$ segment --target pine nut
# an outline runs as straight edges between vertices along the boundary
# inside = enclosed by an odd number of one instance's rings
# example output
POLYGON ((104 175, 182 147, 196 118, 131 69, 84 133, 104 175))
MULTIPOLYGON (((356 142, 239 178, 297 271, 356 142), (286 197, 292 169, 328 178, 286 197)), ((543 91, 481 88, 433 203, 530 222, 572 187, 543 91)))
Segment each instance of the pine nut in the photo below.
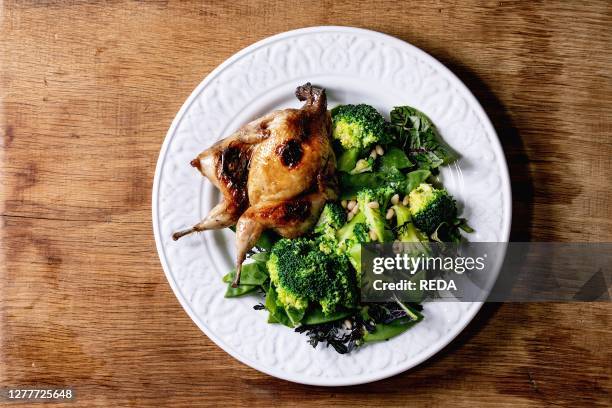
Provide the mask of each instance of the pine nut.
POLYGON ((355 215, 355 213, 351 212, 349 212, 347 216, 347 221, 350 221, 355 215))
POLYGON ((400 200, 399 194, 396 194, 392 196, 390 201, 393 205, 397 205, 399 202, 399 198, 400 200))
POLYGON ((367 206, 372 209, 376 209, 380 207, 378 202, 374 201, 367 203, 367 206))
POLYGON ((377 154, 376 149, 373 149, 370 153, 369 157, 373 158, 374 160, 377 156, 377 154))
POLYGON ((386 214, 386 218, 387 220, 391 220, 394 217, 395 213, 393 209, 394 208, 389 208, 389 209, 386 214))
POLYGON ((356 205, 351 212, 355 215, 359 212, 359 207, 360 206, 356 205))
POLYGON ((352 324, 350 320, 346 319, 344 322, 344 328, 348 330, 351 330, 352 328, 352 324))
POLYGON ((341 201, 341 205, 343 208, 347 208, 347 204, 348 204, 347 200, 343 200, 341 201))
POLYGON ((381 145, 376 145, 375 149, 377 154, 381 156, 384 155, 384 150, 381 145))
POLYGON ((362 169, 367 167, 368 165, 368 164, 367 160, 363 159, 359 159, 356 163, 355 168, 358 169, 362 169))
POLYGON ((405 207, 406 206, 409 204, 409 197, 407 194, 403 199, 402 203, 405 207))
POLYGON ((353 200, 352 200, 348 202, 347 205, 348 210, 351 210, 356 206, 357 202, 353 200))
POLYGON ((378 237, 375 231, 374 230, 370 230, 369 233, 371 240, 374 241, 378 239, 378 237))

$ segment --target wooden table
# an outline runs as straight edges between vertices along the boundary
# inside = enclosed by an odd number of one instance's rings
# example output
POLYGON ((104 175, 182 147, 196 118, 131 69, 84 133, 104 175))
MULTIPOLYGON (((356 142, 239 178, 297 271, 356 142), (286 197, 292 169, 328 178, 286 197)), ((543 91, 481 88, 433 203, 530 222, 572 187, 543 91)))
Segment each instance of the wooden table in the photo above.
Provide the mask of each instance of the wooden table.
POLYGON ((612 385, 611 308, 609 303, 487 305, 459 338, 434 358, 407 373, 371 385, 334 389, 302 386, 271 378, 235 361, 203 335, 184 312, 167 284, 155 251, 150 214, 150 195, 156 158, 170 121, 191 91, 214 67, 242 48, 269 35, 299 27, 329 24, 359 26, 392 34, 427 51, 447 65, 471 88, 492 118, 507 153, 513 182, 514 204, 513 240, 612 242, 612 76, 612 2, 602 1, 581 5, 561 1, 542 4, 499 1, 465 4, 444 1, 400 4, 393 2, 223 2, 199 3, 167 2, 95 4, 77 1, 7 1, 3 3, 0 68, 2 168, 1 247, 0 386, 49 385, 75 387, 78 406, 162 406, 225 405, 396 406, 610 406, 612 385))

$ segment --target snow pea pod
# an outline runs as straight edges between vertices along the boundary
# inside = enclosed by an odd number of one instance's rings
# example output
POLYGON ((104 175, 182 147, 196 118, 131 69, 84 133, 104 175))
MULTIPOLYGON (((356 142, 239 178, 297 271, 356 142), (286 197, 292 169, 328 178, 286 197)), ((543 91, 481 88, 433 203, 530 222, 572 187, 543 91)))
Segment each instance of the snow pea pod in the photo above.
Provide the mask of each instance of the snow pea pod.
POLYGON ((324 314, 320 307, 316 307, 309 310, 305 315, 301 323, 305 325, 312 325, 330 322, 346 318, 353 314, 354 312, 348 310, 340 311, 336 311, 327 315, 324 314))
POLYGON ((277 300, 277 295, 274 288, 271 283, 267 292, 266 297, 265 306, 269 313, 268 322, 271 323, 279 323, 289 327, 294 327, 294 326, 283 307, 278 305, 277 300))
POLYGON ((360 151, 359 149, 351 149, 342 152, 339 156, 337 162, 337 169, 340 171, 348 172, 352 170, 355 166, 357 162, 360 151))
POLYGON ((227 298, 239 297, 252 292, 256 290, 260 286, 256 285, 250 285, 242 284, 238 285, 235 289, 230 282, 228 285, 224 297, 227 298))
MULTIPOLYGON (((240 280, 240 285, 262 285, 268 278, 267 270, 264 263, 260 262, 254 262, 254 263, 243 264, 240 280)), ((235 269, 226 274, 223 278, 223 282, 229 283, 233 281, 235 273, 235 269)))
POLYGON ((400 334, 404 332, 420 321, 411 321, 403 323, 395 322, 388 324, 376 324, 374 332, 366 332, 363 338, 364 342, 371 342, 378 341, 387 340, 400 334))

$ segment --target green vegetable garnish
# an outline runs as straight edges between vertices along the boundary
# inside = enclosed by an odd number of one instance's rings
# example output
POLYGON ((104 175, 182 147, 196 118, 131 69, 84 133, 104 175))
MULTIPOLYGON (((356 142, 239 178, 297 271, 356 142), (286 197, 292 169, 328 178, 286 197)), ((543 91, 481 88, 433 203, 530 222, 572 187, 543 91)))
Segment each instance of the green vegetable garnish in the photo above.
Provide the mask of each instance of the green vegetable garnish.
MULTIPOLYGON (((241 277, 240 281, 240 285, 262 285, 268 278, 267 270, 264 263, 260 262, 253 262, 255 263, 244 264, 242 267, 241 277)), ((235 274, 235 269, 226 274, 223 278, 223 282, 229 283, 233 282, 235 274)))
POLYGON ((391 122, 397 134, 397 140, 410 155, 410 159, 414 161, 419 169, 434 169, 444 164, 448 164, 457 158, 457 154, 443 142, 431 120, 425 114, 414 108, 407 106, 400 106, 393 109, 390 114, 391 122))
POLYGON ((426 183, 422 183, 414 190, 409 194, 410 206, 413 220, 416 227, 428 235, 433 234, 442 223, 451 222, 456 218, 457 210, 454 200, 446 190, 442 189, 437 189, 426 183))
POLYGON ((357 201, 360 212, 364 213, 367 225, 374 234, 372 239, 381 242, 387 242, 392 241, 393 237, 385 219, 385 213, 388 202, 394 192, 392 188, 387 186, 379 188, 375 190, 369 189, 364 189, 357 194, 357 201))
POLYGON ((361 149, 357 148, 345 150, 338 156, 337 161, 337 170, 339 171, 348 172, 352 170, 356 165, 361 149))
POLYGON ((283 306, 279 304, 276 291, 271 283, 266 293, 266 298, 265 307, 269 312, 268 323, 279 323, 289 327, 294 327, 294 325, 289 318, 283 306))
POLYGON ((429 176, 431 175, 431 171, 424 169, 420 169, 422 170, 417 170, 410 172, 406 175, 406 188, 404 192, 407 194, 416 188, 422 183, 426 181, 429 176))
POLYGON ((275 244, 271 252, 271 256, 267 263, 271 281, 275 287, 279 303, 297 310, 305 310, 310 302, 320 305, 324 313, 334 312, 339 305, 350 308, 356 304, 356 288, 355 275, 347 258, 333 253, 327 254, 320 250, 316 241, 306 238, 297 238, 295 239, 282 239, 275 244))
POLYGON ((344 150, 348 150, 355 149, 364 150, 376 144, 385 144, 391 141, 391 135, 387 123, 377 110, 371 106, 364 104, 357 105, 344 105, 338 106, 332 110, 332 135, 334 139, 338 140, 344 150))
POLYGON ((231 283, 228 283, 226 291, 224 297, 229 298, 242 296, 249 293, 254 292, 260 286, 256 285, 239 284, 238 287, 234 288, 231 283))
POLYGON ((399 241, 409 243, 427 242, 428 238, 416 228, 412 222, 407 222, 399 227, 397 233, 397 237, 399 241))
POLYGON ((331 322, 335 321, 351 316, 355 312, 350 310, 338 310, 334 312, 330 313, 326 315, 320 307, 315 307, 307 311, 301 323, 305 325, 313 325, 331 322))
POLYGON ((392 169, 397 169, 402 170, 413 166, 413 164, 408 158, 406 154, 402 149, 396 147, 392 147, 387 149, 385 153, 381 158, 380 171, 385 172, 392 171, 392 169))

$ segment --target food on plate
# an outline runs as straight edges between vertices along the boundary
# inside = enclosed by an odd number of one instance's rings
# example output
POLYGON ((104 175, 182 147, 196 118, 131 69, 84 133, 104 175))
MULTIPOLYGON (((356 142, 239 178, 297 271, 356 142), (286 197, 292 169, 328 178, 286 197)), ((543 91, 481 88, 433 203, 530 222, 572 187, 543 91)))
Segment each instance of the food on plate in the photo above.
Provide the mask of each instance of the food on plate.
POLYGON ((320 307, 325 314, 334 313, 339 307, 350 308, 355 307, 357 298, 355 279, 355 275, 350 269, 350 265, 347 258, 334 252, 325 251, 321 249, 316 239, 301 237, 294 239, 284 238, 278 241, 271 250, 270 257, 266 264, 270 276, 271 290, 275 290, 278 302, 283 306, 292 322, 297 325, 301 320, 309 305, 320 307))
POLYGON ((411 191, 409 195, 410 209, 415 226, 427 234, 433 234, 438 227, 445 222, 455 219, 457 211, 455 203, 453 199, 446 190, 433 188, 430 184, 422 183, 415 189, 411 191))
POLYGON ((334 139, 338 140, 344 150, 363 150, 380 143, 385 144, 389 139, 389 133, 387 130, 387 123, 377 110, 370 106, 365 104, 360 104, 356 105, 341 105, 334 109, 333 124, 333 135, 334 139))
POLYGON ((235 288, 240 281, 242 264, 248 251, 252 249, 264 230, 272 229, 283 237, 294 238, 307 232, 315 223, 326 201, 337 198, 337 184, 335 180, 335 158, 330 139, 331 119, 328 111, 325 91, 308 83, 296 89, 296 97, 305 103, 301 109, 288 109, 275 111, 246 125, 231 135, 201 153, 191 163, 222 192, 223 199, 202 221, 188 229, 173 234, 175 240, 192 232, 223 228, 235 225, 237 254, 235 278, 232 283, 235 288))
POLYGON ((389 134, 386 121, 378 111, 369 105, 363 104, 356 105, 341 105, 333 109, 333 138, 337 140, 342 149, 342 151, 338 159, 338 170, 356 174, 372 170, 372 165, 375 157, 372 154, 359 160, 360 153, 378 144, 385 144, 389 138, 389 134))
POLYGON ((305 103, 302 108, 276 111, 250 123, 200 154, 191 164, 222 191, 223 199, 205 219, 191 228, 174 234, 175 240, 192 232, 228 227, 235 228, 237 247, 236 267, 222 278, 227 284, 225 297, 229 298, 252 294, 265 295, 265 300, 253 308, 268 311, 268 322, 284 325, 306 335, 313 346, 323 343, 341 353, 347 353, 366 343, 389 339, 406 331, 424 318, 421 304, 398 301, 362 304, 359 295, 361 280, 361 246, 371 242, 393 243, 398 242, 414 243, 427 250, 429 241, 458 242, 464 239, 460 231, 473 232, 464 219, 458 217, 456 202, 437 177, 440 167, 456 159, 456 155, 441 139, 430 119, 423 113, 409 106, 396 107, 390 113, 388 122, 374 107, 364 104, 340 105, 328 112, 325 91, 308 83, 297 88, 296 96, 305 103))

